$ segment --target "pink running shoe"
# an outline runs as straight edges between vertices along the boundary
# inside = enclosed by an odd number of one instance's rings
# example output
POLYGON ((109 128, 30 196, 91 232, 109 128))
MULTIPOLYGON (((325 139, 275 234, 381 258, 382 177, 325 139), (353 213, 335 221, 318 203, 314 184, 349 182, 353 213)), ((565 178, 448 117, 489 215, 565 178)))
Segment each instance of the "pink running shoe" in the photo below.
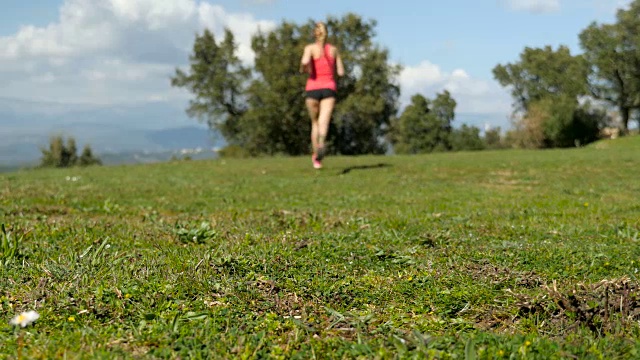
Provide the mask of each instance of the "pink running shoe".
POLYGON ((312 159, 313 167, 316 169, 321 169, 322 167, 322 162, 317 159, 316 154, 314 154, 312 155, 312 159))

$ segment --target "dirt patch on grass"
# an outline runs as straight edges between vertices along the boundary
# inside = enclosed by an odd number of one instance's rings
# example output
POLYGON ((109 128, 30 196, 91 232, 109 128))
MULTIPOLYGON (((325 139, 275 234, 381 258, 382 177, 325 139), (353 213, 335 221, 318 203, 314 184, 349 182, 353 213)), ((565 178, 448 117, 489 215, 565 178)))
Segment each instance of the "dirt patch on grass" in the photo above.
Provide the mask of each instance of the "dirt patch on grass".
POLYGON ((44 216, 65 216, 73 213, 74 210, 71 208, 63 206, 51 205, 38 205, 34 206, 25 206, 7 210, 5 213, 6 216, 10 217, 14 216, 19 217, 31 215, 44 216))
POLYGON ((274 281, 265 279, 261 279, 251 283, 250 286, 255 289, 261 300, 268 310, 284 317, 297 317, 316 311, 316 305, 312 302, 295 293, 282 288, 274 281))
POLYGON ((310 211, 294 210, 296 211, 284 210, 275 210, 268 214, 263 221, 275 229, 283 229, 287 230, 300 229, 306 229, 315 226, 322 226, 323 228, 336 229, 344 227, 348 221, 344 219, 351 219, 354 214, 344 214, 318 213, 310 211))
POLYGON ((513 171, 509 170, 502 170, 496 171, 490 173, 489 181, 484 183, 483 186, 490 188, 519 188, 532 189, 533 186, 538 185, 537 181, 523 179, 522 176, 513 171))
POLYGON ((481 328, 509 329, 528 318, 536 317, 538 329, 559 335, 580 328, 590 329, 597 336, 614 332, 624 332, 640 320, 640 283, 624 277, 590 284, 582 283, 565 285, 561 286, 556 283, 542 285, 538 294, 529 294, 519 293, 510 289, 505 290, 505 296, 496 300, 512 306, 496 307, 489 310, 478 323, 481 328))
POLYGON ((493 285, 500 285, 529 288, 534 288, 544 284, 544 279, 542 278, 533 271, 520 271, 504 267, 497 266, 486 262, 484 263, 471 263, 466 265, 465 268, 466 272, 476 281, 487 281, 493 285))

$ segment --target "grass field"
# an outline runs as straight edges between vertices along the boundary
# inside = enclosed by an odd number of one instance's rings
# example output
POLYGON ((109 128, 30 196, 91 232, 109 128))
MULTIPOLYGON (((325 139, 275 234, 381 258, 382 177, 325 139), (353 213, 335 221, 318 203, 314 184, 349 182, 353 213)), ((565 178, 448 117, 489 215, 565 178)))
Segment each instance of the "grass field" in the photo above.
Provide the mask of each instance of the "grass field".
POLYGON ((0 174, 0 221, 6 225, 0 249, 0 306, 4 320, 0 327, 0 358, 50 359, 103 358, 299 358, 414 358, 471 359, 558 358, 603 359, 640 357, 640 301, 637 275, 640 259, 640 136, 575 149, 536 151, 506 151, 377 157, 329 157, 322 171, 315 171, 307 157, 173 162, 161 164, 30 171, 0 174), (9 325, 13 315, 35 309, 41 318, 24 328, 9 325))

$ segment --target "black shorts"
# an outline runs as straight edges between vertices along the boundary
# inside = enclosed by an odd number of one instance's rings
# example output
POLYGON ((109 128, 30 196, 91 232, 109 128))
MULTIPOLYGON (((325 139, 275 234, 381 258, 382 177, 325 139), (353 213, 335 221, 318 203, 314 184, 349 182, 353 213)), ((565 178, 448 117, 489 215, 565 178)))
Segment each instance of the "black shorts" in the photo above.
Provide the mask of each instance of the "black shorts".
POLYGON ((312 98, 319 101, 326 98, 332 98, 330 97, 336 98, 337 94, 334 90, 330 89, 317 89, 319 90, 315 90, 307 91, 305 97, 310 98, 312 98))

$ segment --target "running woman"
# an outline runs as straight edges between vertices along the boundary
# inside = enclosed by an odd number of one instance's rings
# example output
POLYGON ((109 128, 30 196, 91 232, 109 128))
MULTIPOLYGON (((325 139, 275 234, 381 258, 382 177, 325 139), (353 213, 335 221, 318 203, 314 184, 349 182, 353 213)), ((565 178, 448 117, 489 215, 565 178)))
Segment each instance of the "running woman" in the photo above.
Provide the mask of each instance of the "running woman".
POLYGON ((305 101, 311 120, 311 141, 313 149, 312 160, 314 168, 318 169, 322 168, 322 160, 325 155, 325 142, 332 113, 336 103, 337 87, 335 75, 344 76, 344 67, 338 49, 333 45, 327 43, 327 26, 322 22, 317 22, 314 30, 315 42, 305 46, 301 62, 300 71, 309 74, 305 88, 305 101))

